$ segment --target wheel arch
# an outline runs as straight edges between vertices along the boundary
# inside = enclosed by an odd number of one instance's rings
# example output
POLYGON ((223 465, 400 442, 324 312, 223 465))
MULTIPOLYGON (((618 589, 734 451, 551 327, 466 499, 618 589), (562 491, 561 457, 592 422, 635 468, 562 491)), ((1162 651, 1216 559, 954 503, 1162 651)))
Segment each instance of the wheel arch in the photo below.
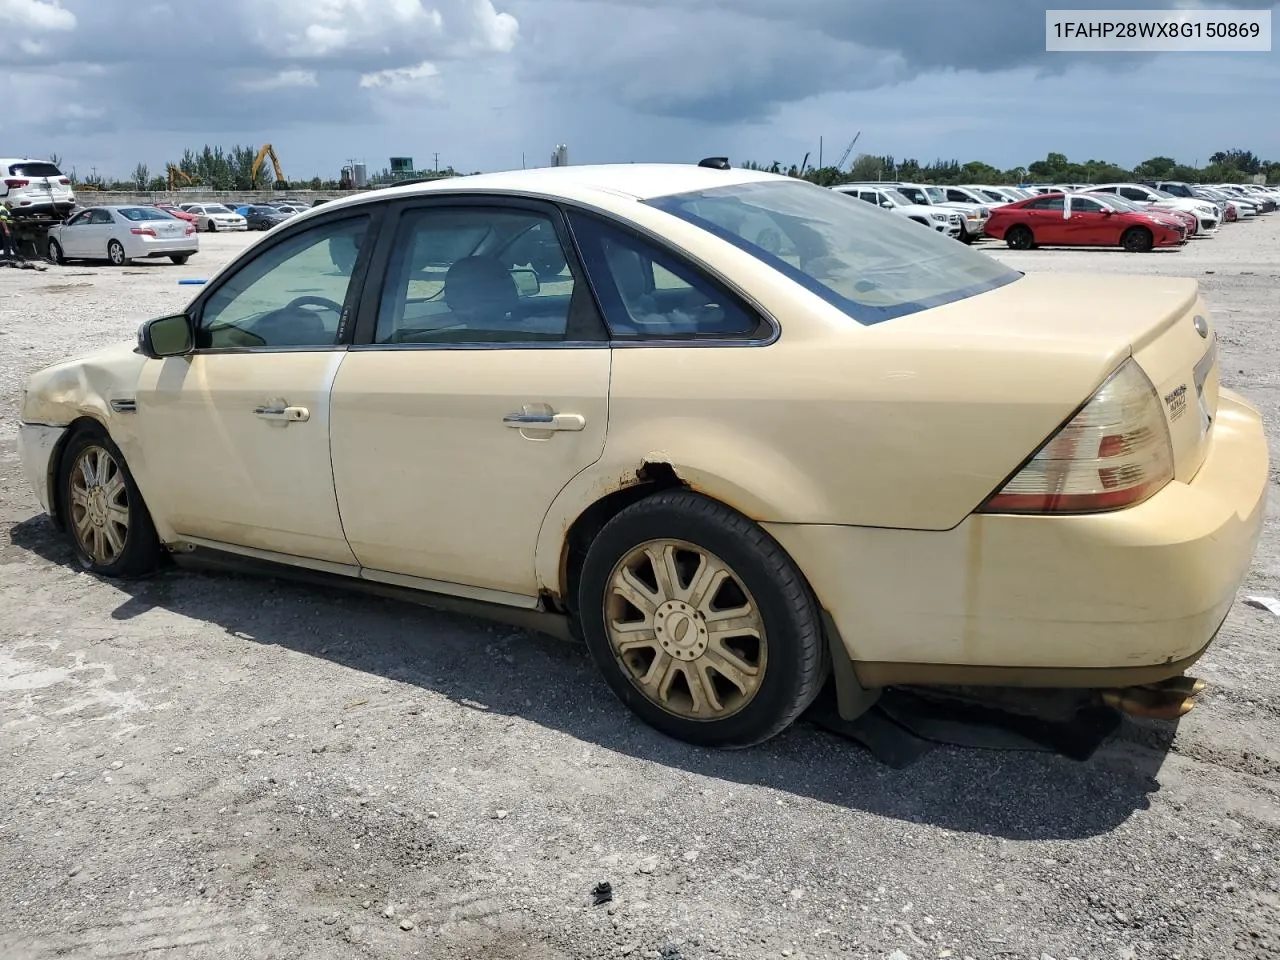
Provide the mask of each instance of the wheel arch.
POLYGON ((84 432, 91 430, 100 431, 110 436, 106 424, 95 416, 83 413, 68 423, 52 450, 47 467, 45 480, 51 519, 56 529, 66 531, 66 506, 62 486, 58 481, 62 473, 66 449, 73 438, 84 432))
MULTIPOLYGON (((758 518, 682 477, 678 469, 669 462, 645 460, 636 470, 633 479, 604 494, 581 510, 567 525, 556 558, 556 575, 553 581, 543 581, 542 598, 548 608, 566 615, 573 635, 582 640, 577 618, 576 597, 579 579, 589 547, 608 522, 629 506, 666 491, 683 489, 704 496, 757 523, 758 518)), ((800 564, 782 544, 774 540, 779 550, 790 558, 801 580, 814 599, 819 614, 822 637, 831 666, 830 679, 834 686, 838 713, 844 720, 853 721, 872 707, 881 694, 878 689, 865 688, 860 682, 849 649, 830 612, 825 608, 800 564)))
POLYGON ((571 556, 587 532, 598 532, 610 518, 630 504, 662 490, 681 486, 718 502, 756 522, 799 522, 826 513, 827 501, 821 488, 777 451, 748 436, 712 434, 697 430, 685 433, 682 449, 663 451, 643 442, 654 437, 636 437, 622 447, 654 451, 623 463, 606 455, 563 487, 543 519, 535 550, 535 577, 540 594, 552 609, 568 610, 566 599, 573 596, 570 582, 571 556))

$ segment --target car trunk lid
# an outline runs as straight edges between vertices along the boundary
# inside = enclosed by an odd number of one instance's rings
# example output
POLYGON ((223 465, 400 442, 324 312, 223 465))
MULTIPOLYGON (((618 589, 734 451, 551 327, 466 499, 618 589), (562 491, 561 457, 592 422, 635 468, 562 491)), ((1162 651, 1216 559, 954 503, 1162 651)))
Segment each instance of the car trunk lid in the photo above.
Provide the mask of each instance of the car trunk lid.
MULTIPOLYGON (((1158 392, 1174 449, 1176 480, 1190 481, 1204 460, 1218 403, 1219 381, 1215 329, 1195 280, 1177 277, 1030 275, 986 293, 877 326, 879 330, 917 334, 928 331, 948 340, 997 339, 1010 350, 1059 353, 1078 362, 1082 354, 1097 357, 1095 388, 1131 353, 1158 392)), ((1081 404, 1089 397, 1087 389, 1078 398, 1081 404)))

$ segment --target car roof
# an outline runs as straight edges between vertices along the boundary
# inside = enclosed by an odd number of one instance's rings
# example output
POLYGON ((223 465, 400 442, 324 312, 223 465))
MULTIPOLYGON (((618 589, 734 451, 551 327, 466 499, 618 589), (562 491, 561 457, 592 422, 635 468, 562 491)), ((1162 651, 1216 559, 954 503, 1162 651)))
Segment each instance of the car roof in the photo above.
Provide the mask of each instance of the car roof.
POLYGON ((607 194, 645 200, 667 195, 748 183, 780 180, 796 182, 793 177, 742 168, 716 169, 689 164, 633 163, 546 167, 452 177, 401 186, 388 186, 337 201, 343 205, 365 199, 384 199, 390 196, 413 196, 462 191, 485 191, 550 195, 586 196, 592 194, 607 194))

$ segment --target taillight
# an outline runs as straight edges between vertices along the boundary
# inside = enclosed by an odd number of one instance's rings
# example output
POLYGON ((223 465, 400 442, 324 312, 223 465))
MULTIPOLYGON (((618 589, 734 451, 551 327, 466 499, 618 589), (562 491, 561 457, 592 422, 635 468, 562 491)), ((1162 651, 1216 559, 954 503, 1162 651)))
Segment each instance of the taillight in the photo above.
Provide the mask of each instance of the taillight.
POLYGON ((157 235, 152 227, 134 227, 129 231, 134 235, 157 237, 157 235))
POLYGON ((979 510, 986 513, 1095 513, 1131 506, 1153 495, 1174 477, 1172 444, 1157 392, 1137 363, 1130 357, 1109 377, 1087 402, 1000 490, 990 497, 979 510))
POLYGON ((24 188, 30 185, 30 180, 24 179, 5 179, 5 185, 10 188, 24 188))
POLYGON ((195 225, 189 222, 187 222, 185 231, 186 235, 194 235, 197 231, 195 225))
POLYGON ((70 185, 71 183, 70 178, 63 177, 58 180, 59 184, 64 185, 70 185))

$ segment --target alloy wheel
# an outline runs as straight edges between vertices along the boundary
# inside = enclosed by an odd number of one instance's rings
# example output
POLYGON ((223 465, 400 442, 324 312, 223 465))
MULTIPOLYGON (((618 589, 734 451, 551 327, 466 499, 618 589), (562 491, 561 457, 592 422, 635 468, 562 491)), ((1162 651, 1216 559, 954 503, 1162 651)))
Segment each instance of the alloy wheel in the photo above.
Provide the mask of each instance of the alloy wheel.
POLYGON ((688 720, 722 720, 742 710, 759 692, 767 666, 767 640, 761 611, 744 584, 720 558, 695 544, 663 538, 638 545, 618 562, 609 576, 604 618, 612 652, 634 686, 651 702, 668 713, 688 720))
POLYGON ((106 448, 90 444, 79 453, 70 471, 70 517, 77 542, 86 555, 100 566, 108 566, 119 560, 125 550, 130 528, 130 512, 127 486, 120 466, 106 448))

